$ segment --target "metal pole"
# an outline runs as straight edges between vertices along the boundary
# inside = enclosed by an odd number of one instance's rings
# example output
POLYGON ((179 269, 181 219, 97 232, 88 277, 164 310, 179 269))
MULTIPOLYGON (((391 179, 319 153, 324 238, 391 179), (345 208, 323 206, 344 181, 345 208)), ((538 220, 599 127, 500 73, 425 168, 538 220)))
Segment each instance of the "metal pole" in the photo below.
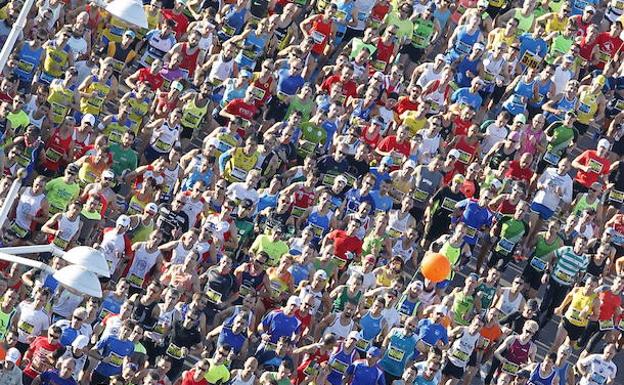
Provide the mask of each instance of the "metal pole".
MULTIPOLYGON (((0 52, 0 74, 3 71, 9 56, 13 49, 14 45, 23 29, 25 28, 29 13, 34 3, 34 0, 26 0, 19 14, 17 19, 13 25, 11 30, 0 52)), ((0 222, 0 225, 4 224, 4 220, 0 222)))
POLYGON ((56 256, 61 256, 65 253, 63 250, 52 244, 46 244, 42 245, 25 246, 11 247, 6 247, 0 248, 0 253, 12 254, 12 255, 45 253, 46 252, 51 253, 56 256))
MULTIPOLYGON (((13 182, 5 199, 4 199, 2 207, 0 209, 0 229, 2 229, 7 219, 9 212, 11 209, 14 201, 17 197, 17 195, 22 184, 23 178, 25 175, 25 170, 23 169, 18 170, 16 178, 13 182)), ((4 60, 0 62, 2 69, 6 63, 6 57, 2 56, 0 59, 4 60)), ((7 46, 6 43, 0 54, 4 56, 4 50, 7 46)))
POLYGON ((0 252, 0 260, 2 260, 28 266, 42 270, 52 273, 56 271, 48 265, 40 261, 35 260, 31 259, 7 254, 3 252, 0 252))

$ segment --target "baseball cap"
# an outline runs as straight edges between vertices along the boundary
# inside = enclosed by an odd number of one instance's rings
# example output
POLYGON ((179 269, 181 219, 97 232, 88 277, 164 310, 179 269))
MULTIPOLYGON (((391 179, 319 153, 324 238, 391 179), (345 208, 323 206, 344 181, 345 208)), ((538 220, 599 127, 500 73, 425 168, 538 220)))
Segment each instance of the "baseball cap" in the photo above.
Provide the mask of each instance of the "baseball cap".
POLYGON ((134 31, 130 30, 126 30, 124 33, 125 36, 130 36, 128 37, 134 38, 136 37, 136 33, 135 35, 134 31))
POLYGON ((374 125, 375 124, 385 125, 385 120, 380 116, 375 116, 377 117, 373 117, 371 121, 374 125))
POLYGON ((531 299, 527 301, 527 304, 528 308, 534 311, 537 311, 539 307, 539 303, 538 302, 536 299, 531 299))
POLYGON ((130 224, 130 218, 126 215, 120 215, 116 221, 116 225, 124 227, 128 227, 130 224))
POLYGON ((485 46, 481 43, 475 43, 473 46, 474 49, 479 49, 483 51, 485 50, 485 46))
POLYGON ((451 156, 455 158, 455 159, 459 159, 460 155, 459 151, 457 149, 453 149, 449 151, 448 156, 451 156))
POLYGON ((575 59, 573 55, 569 54, 563 56, 564 61, 566 61, 573 62, 575 59))
POLYGON ((489 1, 487 0, 480 0, 477 2, 477 6, 481 6, 488 7, 489 5, 489 1))
POLYGON ((415 169, 417 165, 415 161, 411 159, 410 159, 406 161, 405 162, 403 165, 405 168, 411 168, 415 169))
POLYGON ((292 296, 288 298, 287 305, 291 305, 300 306, 301 302, 300 298, 296 296, 292 296))
POLYGON ((370 254, 369 254, 365 256, 363 260, 366 262, 369 262, 376 263, 376 257, 370 254))
POLYGON ((91 114, 86 114, 82 117, 81 122, 82 123, 88 123, 92 126, 94 126, 96 121, 96 118, 91 114))
POLYGON ((416 289, 417 288, 422 290, 424 287, 423 283, 420 281, 416 280, 411 282, 408 287, 414 289, 416 289))
POLYGON ((526 124, 527 120, 525 115, 523 114, 519 114, 515 116, 513 120, 515 122, 520 122, 524 124, 526 124))
POLYGON ((240 205, 244 208, 249 208, 253 207, 253 201, 251 199, 245 198, 246 199, 242 199, 240 205))
POLYGON ((611 147, 610 141, 604 138, 599 140, 597 146, 598 148, 603 147, 607 149, 610 149, 611 147))
POLYGON ((336 176, 335 180, 337 181, 341 181, 346 184, 348 183, 348 181, 346 177, 342 175, 337 175, 339 176, 336 176))
POLYGON ((73 348, 80 349, 82 349, 86 347, 87 346, 89 341, 88 337, 87 337, 83 335, 78 335, 71 344, 73 348))
POLYGON ((494 189, 498 191, 499 190, 502 188, 502 183, 497 179, 493 179, 490 184, 490 186, 494 189))
POLYGON ((74 164, 69 164, 67 167, 67 171, 71 174, 75 175, 79 172, 80 168, 78 165, 74 164))
POLYGON ((155 203, 151 202, 145 206, 145 210, 150 213, 155 214, 158 212, 158 207, 155 203))
POLYGON ((315 272, 314 276, 324 280, 326 280, 328 279, 327 274, 324 270, 319 270, 315 272))
POLYGON ((381 160, 381 164, 387 164, 385 165, 391 166, 393 165, 393 161, 392 157, 388 156, 384 156, 381 160))
POLYGON ((591 5, 587 5, 584 9, 584 12, 590 12, 594 14, 596 13, 596 9, 591 5))
POLYGON ((599 75, 595 77, 594 80, 596 83, 603 86, 606 82, 607 80, 605 76, 603 75, 599 75))
POLYGON ((18 349, 15 348, 11 348, 7 350, 5 357, 5 361, 9 361, 15 364, 20 360, 21 356, 21 354, 18 349))
POLYGON ((382 353, 381 349, 378 348, 373 346, 367 350, 367 356, 372 357, 379 357, 383 354, 382 353))
POLYGON ((173 89, 175 89, 181 92, 185 89, 184 88, 181 82, 177 81, 173 81, 172 83, 171 81, 170 87, 173 89))
POLYGON ((102 172, 102 178, 107 179, 114 179, 115 177, 115 175, 112 171, 107 169, 102 172))
POLYGON ((354 339, 359 340, 360 338, 360 333, 357 331, 352 331, 348 334, 347 339, 354 339))
POLYGON ((446 306, 439 304, 434 309, 435 313, 437 314, 441 314, 446 315, 448 312, 448 310, 446 306))
POLYGON ((250 70, 244 69, 240 71, 240 75, 244 78, 250 78, 254 75, 249 71, 250 70))
POLYGON ((461 174, 456 174, 452 179, 453 182, 462 183, 465 181, 465 177, 461 174))

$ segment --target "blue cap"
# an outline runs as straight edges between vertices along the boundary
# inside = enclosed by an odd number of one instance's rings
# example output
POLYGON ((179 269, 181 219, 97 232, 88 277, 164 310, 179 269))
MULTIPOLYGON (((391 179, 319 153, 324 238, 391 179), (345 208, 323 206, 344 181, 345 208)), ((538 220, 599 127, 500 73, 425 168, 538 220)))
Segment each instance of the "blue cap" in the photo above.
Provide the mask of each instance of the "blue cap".
POLYGON ((131 30, 126 30, 124 33, 124 35, 129 36, 131 38, 135 38, 136 36, 135 32, 131 30))
POLYGON ((367 356, 372 357, 381 357, 382 353, 381 349, 378 348, 374 346, 372 347, 370 347, 367 351, 367 356))
POLYGON ((391 166, 393 165, 393 161, 392 157, 388 156, 384 156, 381 160, 381 164, 385 164, 391 166))
POLYGON ((253 75, 253 73, 246 69, 242 69, 240 72, 240 75, 245 78, 251 78, 253 75))

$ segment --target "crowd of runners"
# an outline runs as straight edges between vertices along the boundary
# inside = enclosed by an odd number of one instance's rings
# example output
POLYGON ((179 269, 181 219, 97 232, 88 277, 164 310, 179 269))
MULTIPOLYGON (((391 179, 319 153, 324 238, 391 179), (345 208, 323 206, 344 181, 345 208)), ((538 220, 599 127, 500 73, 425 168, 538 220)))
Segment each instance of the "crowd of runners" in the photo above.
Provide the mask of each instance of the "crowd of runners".
MULTIPOLYGON (((623 46, 624 0, 518 1, 496 0, 239 0, 152 0, 142 4, 149 28, 138 28, 121 15, 111 16, 102 0, 36 0, 0 77, 0 200, 13 207, 0 233, 3 247, 50 244, 66 251, 81 244, 101 251, 107 260, 111 278, 101 279, 103 298, 90 297, 60 284, 49 272, 6 262, 0 263, 0 385, 472 385, 621 385, 615 360, 624 344, 622 305, 624 282, 624 60, 623 46), (422 275, 421 264, 429 252, 445 255, 452 271, 439 283, 422 275), (6 197, 16 179, 22 186, 15 201, 6 197)), ((0 0, 0 42, 5 43, 26 1, 0 0)), ((68 263, 49 252, 28 256, 60 269, 68 263)))

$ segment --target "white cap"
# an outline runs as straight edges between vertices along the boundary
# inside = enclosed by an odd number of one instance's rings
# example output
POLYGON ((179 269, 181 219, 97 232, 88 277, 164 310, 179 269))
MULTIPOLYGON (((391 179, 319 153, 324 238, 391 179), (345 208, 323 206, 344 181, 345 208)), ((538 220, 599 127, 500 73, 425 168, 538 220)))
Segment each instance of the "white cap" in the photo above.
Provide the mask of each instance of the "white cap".
POLYGON ((417 167, 417 163, 412 159, 409 159, 403 163, 403 167, 406 168, 408 167, 414 169, 417 167))
POLYGON ((5 361, 9 361, 15 364, 20 360, 21 356, 21 354, 18 349, 15 348, 11 348, 7 350, 5 357, 5 361))
POLYGON ((485 49, 485 45, 481 43, 475 43, 473 46, 473 48, 482 50, 483 52, 485 49))
POLYGON ((124 227, 128 227, 129 226, 131 222, 129 217, 126 215, 120 215, 116 221, 116 225, 124 227))
POLYGON ((287 302, 287 305, 294 305, 298 307, 301 303, 301 299, 299 297, 295 296, 290 296, 287 302))
POLYGON ((434 309, 435 313, 438 313, 446 315, 448 312, 448 311, 447 307, 441 304, 438 304, 434 309))
POLYGON ((158 207, 155 203, 151 202, 145 206, 145 210, 149 212, 156 213, 158 212, 158 207))
POLYGON ((459 159, 460 155, 459 151, 457 149, 453 149, 449 151, 448 156, 452 156, 456 159, 459 159))
POLYGON ((338 175, 337 177, 336 175, 335 181, 341 181, 346 184, 348 183, 348 182, 347 178, 343 175, 338 175))
POLYGON ((347 339, 354 339, 359 340, 360 338, 360 333, 357 331, 352 331, 348 334, 347 339))
POLYGON ((86 347, 87 346, 89 341, 88 337, 87 337, 83 335, 78 335, 71 344, 73 348, 80 349, 82 349, 86 347))
POLYGON ((493 181, 492 179, 490 186, 496 189, 496 190, 500 190, 502 188, 502 184, 498 179, 494 179, 493 181))
POLYGON ((328 278, 327 273, 323 270, 319 270, 314 273, 315 278, 317 275, 320 279, 327 280, 328 278))
POLYGON ((603 147, 607 149, 607 150, 611 148, 611 144, 608 139, 603 138, 598 141, 597 148, 603 147))
POLYGON ((102 172, 102 177, 105 178, 110 179, 114 179, 115 175, 112 170, 107 169, 102 172))
POLYGON ((595 15, 596 11, 596 8, 591 5, 587 5, 586 7, 585 5, 584 11, 588 11, 594 13, 595 15))
POLYGON ((96 121, 96 119, 94 115, 90 114, 85 114, 82 118, 81 122, 84 123, 86 122, 91 124, 91 126, 94 126, 96 121))

